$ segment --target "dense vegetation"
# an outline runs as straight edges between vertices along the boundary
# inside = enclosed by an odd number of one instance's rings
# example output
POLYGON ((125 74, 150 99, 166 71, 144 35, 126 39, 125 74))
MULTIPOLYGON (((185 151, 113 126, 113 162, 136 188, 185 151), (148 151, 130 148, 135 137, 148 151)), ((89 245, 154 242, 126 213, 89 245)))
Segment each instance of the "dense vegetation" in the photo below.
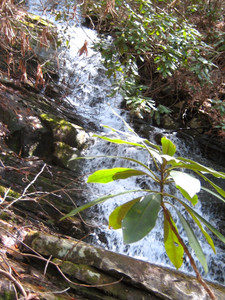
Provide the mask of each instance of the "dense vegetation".
POLYGON ((114 76, 116 84, 113 93, 119 91, 124 94, 126 108, 130 109, 135 115, 160 125, 161 121, 161 116, 166 114, 171 116, 173 120, 178 120, 180 126, 192 127, 191 120, 197 115, 201 121, 198 129, 202 132, 224 135, 225 124, 224 83, 225 57, 225 33, 224 12, 225 6, 224 1, 215 0, 211 1, 202 0, 198 1, 175 1, 150 0, 124 1, 114 0, 84 1, 83 10, 87 23, 98 30, 106 38, 96 46, 102 53, 105 65, 109 76, 114 76), (113 38, 108 40, 108 34, 113 38))
MULTIPOLYGON (((158 126, 194 128, 200 133, 205 133, 224 136, 225 122, 225 89, 224 85, 225 59, 225 30, 224 15, 225 5, 223 0, 201 1, 193 0, 189 1, 139 0, 134 1, 106 0, 92 1, 88 0, 75 5, 72 1, 65 1, 65 5, 53 5, 49 8, 55 16, 56 20, 61 19, 68 20, 75 19, 78 9, 82 11, 86 25, 96 29, 101 33, 102 39, 95 47, 101 51, 108 76, 113 76, 115 80, 114 88, 112 94, 119 92, 124 95, 124 107, 132 112, 134 116, 147 120, 158 126), (170 119, 169 124, 164 119, 165 114, 170 119)), ((10 1, 1 1, 0 5, 1 15, 1 27, 0 32, 1 38, 0 49, 2 60, 6 62, 4 68, 8 77, 14 76, 25 82, 30 84, 29 77, 35 78, 34 85, 42 87, 45 79, 51 77, 46 68, 50 64, 36 57, 33 47, 48 48, 50 42, 55 41, 55 46, 60 46, 61 41, 57 40, 51 32, 51 26, 44 31, 40 20, 31 20, 31 16, 24 14, 10 1), (31 33, 31 29, 36 21, 38 24, 35 37, 31 33)))

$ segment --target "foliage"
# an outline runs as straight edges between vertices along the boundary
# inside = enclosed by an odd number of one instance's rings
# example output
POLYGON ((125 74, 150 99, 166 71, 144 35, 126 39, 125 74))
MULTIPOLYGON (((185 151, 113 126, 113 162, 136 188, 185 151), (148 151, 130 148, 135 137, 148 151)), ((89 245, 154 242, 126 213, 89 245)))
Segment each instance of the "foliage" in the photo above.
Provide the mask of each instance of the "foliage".
MULTIPOLYGON (((96 26, 101 31, 106 31, 110 33, 113 38, 111 42, 107 40, 100 41, 95 47, 101 51, 107 71, 108 75, 116 78, 117 85, 114 91, 118 91, 118 87, 125 93, 128 106, 132 111, 137 111, 137 105, 140 101, 140 95, 136 95, 134 88, 139 91, 144 82, 145 88, 141 94, 142 101, 138 108, 141 112, 144 103, 149 103, 149 98, 154 101, 155 80, 163 84, 163 80, 176 75, 177 72, 191 72, 193 77, 202 84, 210 82, 210 69, 215 66, 211 60, 212 48, 204 42, 204 38, 194 25, 190 23, 186 16, 174 9, 175 1, 172 7, 167 1, 148 1, 144 0, 132 1, 95 1, 95 3, 87 2, 85 8, 94 21, 96 15, 99 21, 96 26), (118 72, 122 72, 122 80, 118 80, 118 72), (132 89, 126 84, 132 80, 132 89), (86 8, 89 4, 89 10, 86 8)), ((200 4, 193 0, 190 4, 184 3, 189 11, 200 8, 200 4)), ((150 110, 159 112, 157 105, 154 105, 150 110)), ((149 112, 149 104, 145 106, 149 112)), ((202 6, 206 1, 200 1, 202 6)))
POLYGON ((215 128, 222 129, 220 130, 225 131, 225 102, 224 100, 216 99, 212 99, 211 101, 213 105, 212 108, 216 114, 216 116, 220 116, 218 117, 220 118, 216 117, 218 118, 215 120, 215 128))
MULTIPOLYGON (((138 168, 122 168, 102 169, 95 172, 88 177, 88 182, 105 184, 112 181, 123 180, 135 176, 143 176, 156 184, 158 189, 147 188, 142 190, 133 190, 111 195, 106 195, 73 210, 62 218, 62 219, 72 216, 85 209, 104 202, 117 196, 141 191, 143 195, 134 198, 117 207, 109 217, 109 227, 116 229, 122 228, 124 243, 133 243, 145 237, 154 227, 160 211, 162 211, 164 216, 164 243, 166 252, 169 258, 176 268, 180 268, 183 262, 183 254, 186 253, 195 272, 199 280, 200 275, 190 252, 178 231, 174 216, 174 212, 178 217, 188 238, 189 244, 194 251, 198 259, 202 265, 206 273, 208 272, 207 261, 200 244, 193 230, 192 222, 194 222, 204 236, 207 242, 215 253, 215 246, 209 234, 205 231, 204 226, 213 233, 225 244, 225 237, 206 220, 195 211, 193 207, 198 201, 198 194, 201 189, 213 194, 220 200, 225 202, 225 191, 211 181, 207 175, 225 179, 225 173, 219 172, 204 166, 192 160, 181 157, 175 157, 176 147, 170 140, 165 137, 161 138, 161 147, 153 144, 148 141, 137 136, 127 123, 126 125, 131 132, 129 139, 115 139, 104 136, 97 136, 102 139, 112 143, 121 144, 125 146, 131 146, 144 149, 152 159, 155 167, 151 168, 137 160, 129 157, 113 157, 115 158, 130 161, 136 164, 138 168), (173 184, 181 195, 169 194, 165 191, 165 186, 173 184), (201 183, 198 177, 209 185, 216 191, 213 192, 201 186, 201 183)), ((86 157, 86 159, 91 159, 94 157, 86 157)))

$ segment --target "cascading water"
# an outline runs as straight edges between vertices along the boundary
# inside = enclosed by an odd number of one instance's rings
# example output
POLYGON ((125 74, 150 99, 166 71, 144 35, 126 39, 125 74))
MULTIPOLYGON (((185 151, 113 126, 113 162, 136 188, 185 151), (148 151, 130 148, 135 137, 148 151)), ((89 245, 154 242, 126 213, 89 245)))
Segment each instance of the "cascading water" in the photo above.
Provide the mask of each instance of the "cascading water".
MULTIPOLYGON (((67 35, 70 47, 66 52, 63 58, 62 67, 62 80, 65 78, 72 93, 66 98, 74 105, 76 112, 86 118, 89 122, 106 131, 100 124, 104 124, 123 131, 128 131, 123 121, 114 114, 108 104, 109 103, 117 113, 129 122, 129 117, 125 111, 119 108, 123 98, 119 95, 113 98, 108 97, 112 84, 105 74, 105 70, 101 63, 101 55, 92 49, 93 42, 98 39, 96 32, 81 26, 60 23, 57 24, 63 35, 67 35), (79 56, 79 50, 83 45, 86 40, 88 44, 88 52, 79 56)), ((161 220, 164 216, 161 214, 155 227, 148 236, 136 243, 129 245, 124 245, 122 241, 122 236, 121 232, 108 229, 107 220, 110 213, 117 205, 131 199, 131 196, 120 196, 109 201, 97 208, 93 208, 91 212, 92 221, 97 224, 97 228, 91 239, 92 242, 101 246, 117 252, 133 256, 154 263, 165 265, 172 267, 165 253, 163 242, 163 226, 161 220)), ((151 164, 147 155, 141 150, 110 144, 97 139, 93 140, 93 144, 84 155, 95 156, 107 155, 120 156, 126 156, 134 158, 141 161, 146 164, 151 164)), ((137 189, 146 185, 152 185, 152 183, 144 180, 131 178, 124 181, 123 180, 105 185, 89 184, 86 191, 86 197, 87 201, 91 201, 102 195, 118 193, 127 190, 137 189)), ((222 248, 218 243, 216 256, 200 235, 199 238, 209 265, 209 273, 205 278, 222 283, 224 283, 225 262, 222 248)), ((97 169, 127 166, 124 161, 112 159, 98 159, 85 162, 83 173, 88 175, 97 169)), ((198 152, 192 150, 196 148, 194 142, 190 145, 184 144, 172 133, 166 135, 176 144, 178 154, 182 156, 192 158, 198 161, 202 160, 198 152)), ((205 212, 204 217, 214 224, 217 228, 217 223, 213 220, 213 214, 209 206, 209 213, 205 212)), ((163 134, 162 130, 152 127, 149 138, 153 139, 156 134, 163 134)), ((181 270, 187 272, 192 272, 187 261, 185 261, 181 270)), ((40 9, 30 3, 30 10, 35 13, 40 13, 40 9)), ((199 202, 196 208, 201 215, 201 205, 199 202)), ((48 14, 47 19, 53 19, 48 14)), ((209 161, 203 164, 209 165, 209 161)))

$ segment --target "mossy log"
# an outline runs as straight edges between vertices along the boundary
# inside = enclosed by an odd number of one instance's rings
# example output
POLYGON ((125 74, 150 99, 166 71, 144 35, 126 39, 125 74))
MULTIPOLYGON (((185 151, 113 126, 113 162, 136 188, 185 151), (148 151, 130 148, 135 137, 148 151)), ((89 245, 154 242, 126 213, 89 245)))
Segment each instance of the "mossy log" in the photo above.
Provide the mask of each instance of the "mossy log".
MULTIPOLYGON (((194 277, 163 267, 158 266, 129 257, 115 253, 75 240, 70 240, 55 236, 39 232, 34 232, 27 235, 24 242, 43 255, 47 257, 51 255, 55 258, 62 260, 62 268, 66 273, 75 277, 79 280, 83 281, 89 284, 105 282, 110 276, 116 280, 121 279, 120 285, 126 285, 128 290, 131 289, 131 296, 133 293, 132 289, 137 288, 145 293, 149 293, 149 298, 126 298, 129 299, 158 299, 184 300, 195 299, 208 300, 209 296, 194 277), (102 279, 105 274, 108 275, 102 279), (72 265, 74 269, 72 271, 72 265)), ((208 283, 213 290, 218 299, 221 300, 225 298, 225 288, 211 283, 208 283)))

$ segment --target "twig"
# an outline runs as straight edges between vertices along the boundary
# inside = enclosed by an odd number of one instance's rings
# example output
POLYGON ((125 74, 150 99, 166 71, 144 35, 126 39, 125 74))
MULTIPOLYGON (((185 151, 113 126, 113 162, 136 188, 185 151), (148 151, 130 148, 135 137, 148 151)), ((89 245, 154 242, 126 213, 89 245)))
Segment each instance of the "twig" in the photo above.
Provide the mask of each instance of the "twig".
MULTIPOLYGON (((69 287, 65 289, 60 291, 52 291, 51 293, 56 294, 61 294, 66 292, 71 288, 69 287)), ((49 292, 44 292, 46 293, 41 293, 41 295, 45 295, 50 294, 49 292)))
MULTIPOLYGON (((63 188, 62 192, 67 195, 67 196, 71 201, 75 207, 76 209, 77 207, 77 206, 73 199, 72 198, 67 192, 67 190, 66 192, 63 188)), ((88 227, 90 227, 95 228, 96 226, 89 224, 86 223, 82 217, 80 213, 78 213, 79 217, 84 224, 88 227)))
POLYGON ((44 271, 44 277, 45 277, 48 266, 50 261, 51 261, 52 255, 50 255, 50 256, 46 263, 44 271))
POLYGON ((46 165, 45 163, 40 171, 35 177, 27 186, 24 190, 21 196, 22 198, 26 193, 26 192, 32 184, 34 184, 37 179, 41 174, 44 170, 46 166, 46 165))
POLYGON ((18 289, 25 298, 27 298, 27 295, 22 285, 8 272, 4 271, 1 268, 0 270, 0 274, 6 277, 13 282, 13 283, 18 289))
POLYGON ((46 166, 46 164, 44 164, 42 168, 38 174, 36 174, 36 175, 32 181, 26 186, 21 196, 13 201, 4 208, 4 210, 6 210, 16 202, 20 200, 25 196, 27 191, 31 185, 33 185, 36 181, 37 179, 41 174, 44 170, 46 166))

